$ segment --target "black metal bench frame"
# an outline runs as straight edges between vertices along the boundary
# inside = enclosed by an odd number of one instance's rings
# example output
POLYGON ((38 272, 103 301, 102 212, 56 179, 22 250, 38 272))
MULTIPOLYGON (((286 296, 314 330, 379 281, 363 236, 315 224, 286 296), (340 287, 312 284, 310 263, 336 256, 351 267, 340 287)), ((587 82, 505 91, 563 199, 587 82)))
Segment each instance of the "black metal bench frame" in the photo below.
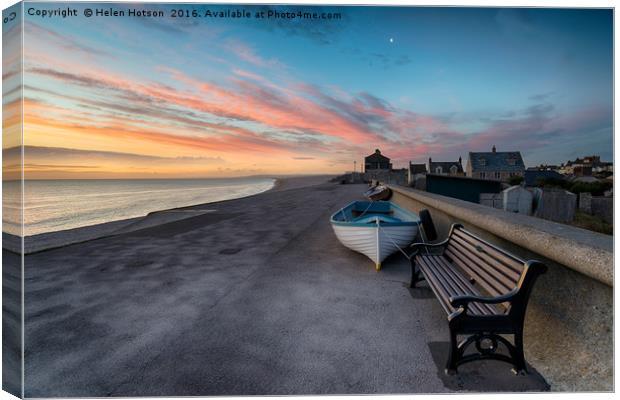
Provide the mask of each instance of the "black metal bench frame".
MULTIPOLYGON (((523 331, 526 309, 533 285, 539 275, 544 274, 548 268, 542 263, 534 260, 524 261, 466 231, 461 224, 453 224, 446 240, 436 244, 416 243, 412 244, 413 251, 411 259, 412 277, 410 286, 414 289, 419 281, 426 280, 447 313, 450 332, 450 351, 445 372, 449 374, 455 374, 459 365, 476 360, 495 359, 513 364, 515 373, 527 373, 523 349, 523 331), (502 255, 522 264, 522 269, 513 289, 501 295, 491 296, 484 295, 473 286, 476 278, 465 272, 454 263, 444 253, 457 231, 460 239, 466 235, 471 239, 472 246, 468 250, 471 254, 474 250, 483 253, 488 250, 484 256, 488 261, 490 253, 502 255), (446 290, 436 286, 437 276, 426 276, 432 274, 416 264, 424 261, 430 256, 444 258, 442 273, 460 274, 459 278, 472 282, 470 287, 462 280, 461 294, 446 296, 446 290), (484 315, 477 314, 471 309, 480 310, 484 307, 494 307, 498 309, 501 304, 505 312, 491 313, 484 315), (508 349, 509 356, 497 352, 500 342, 508 349), (475 343, 476 353, 464 355, 472 343, 475 343), (513 335, 514 339, 513 343, 500 335, 513 335), (466 339, 458 343, 458 335, 467 335, 466 339)), ((486 273, 498 273, 489 263, 486 267, 486 273)), ((477 262, 475 266, 485 268, 484 262, 477 262)), ((456 247, 452 247, 451 251, 453 255, 456 247)), ((458 262, 463 265, 462 258, 458 262)))

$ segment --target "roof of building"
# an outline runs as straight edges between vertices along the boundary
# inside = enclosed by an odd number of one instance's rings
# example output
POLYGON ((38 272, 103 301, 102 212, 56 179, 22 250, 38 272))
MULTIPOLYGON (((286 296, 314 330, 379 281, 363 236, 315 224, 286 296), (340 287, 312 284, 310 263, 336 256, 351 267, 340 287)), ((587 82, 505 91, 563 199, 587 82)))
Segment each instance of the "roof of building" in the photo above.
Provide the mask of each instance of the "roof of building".
POLYGON ((535 186, 538 179, 566 179, 563 175, 555 171, 546 170, 542 171, 538 170, 529 170, 529 169, 524 172, 524 178, 526 186, 535 186))
POLYGON ((425 173, 427 172, 426 166, 427 165, 423 163, 421 164, 416 164, 410 163, 409 166, 410 171, 412 174, 416 174, 425 173))
POLYGON ((365 161, 368 162, 389 162, 390 160, 389 158, 382 155, 379 149, 376 149, 374 153, 366 157, 365 156, 365 161))
POLYGON ((500 152, 492 151, 490 152, 469 152, 469 162, 471 166, 472 172, 483 171, 493 171, 516 172, 523 171, 526 169, 520 152, 516 151, 508 152, 500 152), (510 164, 509 160, 514 160, 514 163, 510 164))
POLYGON ((561 167, 557 165, 541 164, 540 165, 533 167, 528 167, 527 170, 536 171, 540 171, 557 170, 561 167))
POLYGON ((601 180, 596 178, 597 177, 587 176, 583 176, 581 177, 576 177, 572 179, 571 180, 571 181, 576 182, 581 182, 588 183, 597 182, 601 180))
POLYGON ((453 167, 451 166, 456 166, 457 168, 457 172, 462 173, 463 171, 462 165, 459 161, 449 162, 444 162, 440 161, 438 162, 434 161, 430 161, 429 164, 430 173, 434 173, 438 167, 441 167, 442 172, 447 173, 451 171, 449 170, 453 167))

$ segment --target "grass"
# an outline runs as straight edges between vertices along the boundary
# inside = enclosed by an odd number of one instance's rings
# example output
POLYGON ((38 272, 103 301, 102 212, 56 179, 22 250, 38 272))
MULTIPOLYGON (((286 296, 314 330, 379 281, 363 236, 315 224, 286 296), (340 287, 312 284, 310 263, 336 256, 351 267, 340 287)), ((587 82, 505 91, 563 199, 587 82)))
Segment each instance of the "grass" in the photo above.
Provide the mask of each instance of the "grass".
POLYGON ((585 229, 609 235, 613 235, 613 225, 604 221, 601 217, 594 216, 580 211, 576 211, 574 219, 572 225, 585 229))

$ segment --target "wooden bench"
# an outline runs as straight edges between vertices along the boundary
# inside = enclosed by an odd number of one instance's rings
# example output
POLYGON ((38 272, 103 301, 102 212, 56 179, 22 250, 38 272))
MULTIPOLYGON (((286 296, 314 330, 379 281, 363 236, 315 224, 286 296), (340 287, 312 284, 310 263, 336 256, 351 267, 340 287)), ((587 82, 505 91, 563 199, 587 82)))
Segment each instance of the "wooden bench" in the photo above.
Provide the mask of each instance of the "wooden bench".
POLYGON ((446 312, 450 331, 450 351, 445 373, 456 374, 458 365, 475 360, 490 359, 505 361, 513 364, 515 373, 527 372, 523 351, 523 330, 526 308, 533 285, 538 276, 546 272, 546 266, 538 261, 524 261, 485 241, 464 229, 461 224, 453 224, 446 240, 435 244, 416 243, 411 246, 414 250, 411 260, 412 274, 411 287, 415 287, 420 280, 425 279, 446 312), (497 351, 499 343, 505 344, 509 355, 502 354, 497 351), (475 351, 465 354, 472 343, 475 343, 475 351), (514 335, 512 343, 501 335, 514 335), (461 343, 457 342, 459 334, 466 337, 461 343))

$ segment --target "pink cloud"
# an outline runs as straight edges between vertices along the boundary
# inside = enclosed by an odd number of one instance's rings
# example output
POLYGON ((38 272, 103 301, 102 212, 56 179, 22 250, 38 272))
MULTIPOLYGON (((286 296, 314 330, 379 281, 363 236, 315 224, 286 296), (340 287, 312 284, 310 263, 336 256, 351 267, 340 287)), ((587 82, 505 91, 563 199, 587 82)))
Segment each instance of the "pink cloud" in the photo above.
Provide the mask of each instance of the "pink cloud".
MULTIPOLYGON (((287 138, 269 139, 255 130, 211 123, 201 118, 197 120, 173 116, 171 112, 156 111, 149 115, 151 122, 141 124, 153 127, 155 118, 193 125, 192 133, 199 126, 216 135, 233 136, 240 149, 246 148, 254 149, 258 146, 271 146, 296 151, 333 152, 336 147, 348 153, 352 156, 365 154, 371 148, 379 147, 391 152, 396 159, 409 159, 438 145, 420 143, 435 131, 445 132, 438 136, 452 135, 455 139, 459 134, 450 131, 446 125, 431 117, 397 109, 380 100, 367 95, 346 99, 337 99, 324 94, 317 87, 298 85, 299 91, 287 89, 280 90, 260 84, 255 80, 232 80, 232 87, 201 81, 186 75, 180 71, 160 66, 159 71, 167 72, 174 81, 184 84, 193 89, 181 90, 168 85, 138 83, 117 77, 93 76, 87 73, 66 73, 50 69, 33 69, 32 72, 43 75, 72 84, 92 87, 110 92, 126 100, 131 99, 137 103, 133 110, 155 104, 164 110, 174 107, 219 117, 230 118, 241 122, 248 121, 261 124, 267 129, 287 132, 287 138), (296 135, 303 135, 305 131, 318 136, 312 143, 313 148, 299 148, 299 140, 296 135), (328 146, 321 137, 336 140, 335 144, 328 146), (244 141, 251 145, 244 147, 244 141)), ((112 120, 131 122, 131 120, 113 114, 112 120)), ((92 100, 85 99, 81 101, 96 106, 92 100)), ((158 128, 166 129, 166 123, 158 128)), ((232 139, 227 139, 226 143, 232 143, 232 139)))
MULTIPOLYGON (((117 116, 111 105, 95 101, 91 98, 72 98, 75 102, 108 109, 110 116, 106 121, 122 121, 132 127, 131 131, 135 136, 137 127, 143 127, 150 134, 143 137, 160 138, 155 134, 165 133, 171 136, 191 136, 191 140, 181 137, 178 142, 191 146, 197 141, 213 140, 219 149, 253 151, 271 147, 280 151, 345 158, 361 158, 378 146, 397 163, 404 164, 409 160, 423 160, 430 156, 456 158, 459 154, 466 158, 466 151, 485 151, 494 145, 506 150, 519 150, 526 147, 551 145, 554 133, 574 130, 576 126, 587 126, 606 114, 609 110, 589 109, 559 117, 551 106, 542 104, 518 111, 512 117, 487 120, 487 127, 479 131, 466 133, 433 116, 397 107, 368 93, 350 94, 336 86, 325 88, 302 82, 292 82, 285 86, 278 86, 261 74, 237 68, 233 70, 234 76, 226 81, 210 82, 191 77, 181 71, 160 65, 157 70, 170 75, 171 81, 166 84, 155 82, 141 82, 110 74, 94 74, 81 67, 68 71, 62 68, 31 68, 29 73, 35 73, 70 84, 105 92, 126 106, 125 113, 143 114, 143 120, 139 123, 132 117, 117 116), (230 124, 215 122, 213 118, 223 118, 234 123, 230 124), (174 126, 179 124, 189 129, 176 132, 174 126)), ((255 54, 247 47, 240 46, 235 48, 248 59, 265 65, 264 60, 253 58, 255 54)))

